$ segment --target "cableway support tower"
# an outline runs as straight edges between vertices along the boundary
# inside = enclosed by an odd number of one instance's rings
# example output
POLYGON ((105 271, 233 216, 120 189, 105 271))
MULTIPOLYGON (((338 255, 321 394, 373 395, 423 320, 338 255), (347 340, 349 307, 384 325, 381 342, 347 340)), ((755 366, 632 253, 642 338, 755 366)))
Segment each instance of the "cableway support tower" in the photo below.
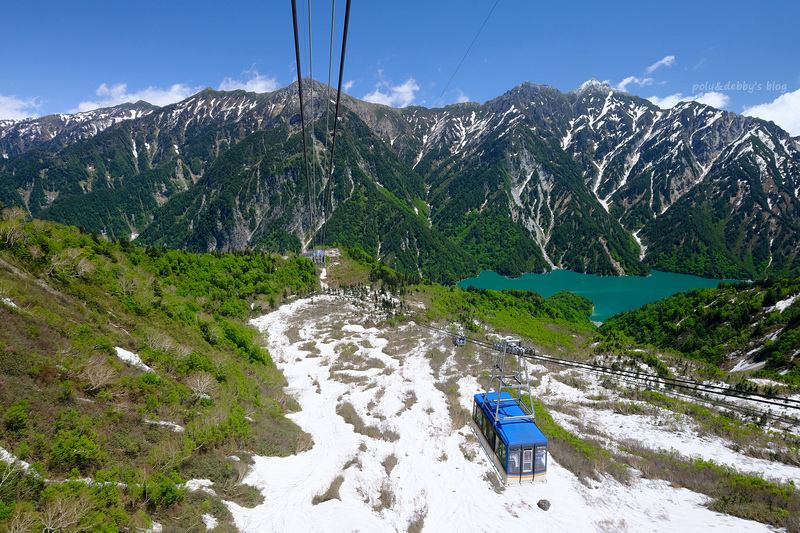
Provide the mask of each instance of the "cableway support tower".
POLYGON ((527 419, 535 423, 535 416, 532 410, 522 398, 524 392, 532 403, 532 395, 530 383, 530 377, 524 355, 535 355, 535 349, 531 347, 523 347, 520 341, 512 341, 506 340, 501 343, 494 343, 493 346, 496 351, 490 380, 487 386, 486 393, 483 397, 483 405, 489 407, 494 413, 496 421, 527 419), (525 414, 514 416, 501 416, 501 407, 502 403, 518 403, 525 414), (511 393, 508 395, 501 395, 503 391, 511 393))

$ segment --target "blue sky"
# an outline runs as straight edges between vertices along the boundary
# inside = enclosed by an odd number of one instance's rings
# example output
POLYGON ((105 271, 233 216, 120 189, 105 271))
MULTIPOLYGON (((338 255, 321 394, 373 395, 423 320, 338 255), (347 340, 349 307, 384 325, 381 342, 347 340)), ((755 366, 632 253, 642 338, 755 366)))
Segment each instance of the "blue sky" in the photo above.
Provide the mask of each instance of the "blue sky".
MULTIPOLYGON (((526 81, 549 85, 568 92, 592 77, 667 107, 682 99, 696 99, 721 108, 771 119, 795 135, 800 135, 800 61, 797 22, 800 18, 799 2, 675 1, 668 3, 624 2, 535 2, 527 0, 352 1, 344 80, 348 95, 397 107, 408 105, 439 106, 467 100, 484 103, 526 81), (485 22, 467 57, 463 56, 485 22)), ((28 0, 6 4, 0 40, 0 118, 18 118, 79 111, 141 98, 161 106, 184 98, 204 88, 270 91, 290 84, 296 77, 291 8, 289 0, 214 2, 205 0, 116 2, 85 0, 78 2, 28 0)), ((311 6, 314 79, 327 83, 332 1, 313 0, 311 6)), ((333 86, 336 82, 345 0, 336 1, 333 86)), ((303 75, 308 76, 308 1, 298 0, 304 54, 303 75)))

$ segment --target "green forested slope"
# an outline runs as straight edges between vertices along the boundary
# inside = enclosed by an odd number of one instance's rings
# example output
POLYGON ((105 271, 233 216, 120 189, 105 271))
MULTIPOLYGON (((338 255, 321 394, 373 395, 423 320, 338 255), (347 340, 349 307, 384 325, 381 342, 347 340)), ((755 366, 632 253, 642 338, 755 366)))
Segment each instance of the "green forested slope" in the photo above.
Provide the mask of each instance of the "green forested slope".
POLYGON ((728 358, 748 355, 756 361, 765 361, 764 373, 780 379, 800 383, 800 358, 796 355, 800 347, 800 299, 796 298, 800 291, 800 278, 788 279, 770 279, 753 283, 721 284, 717 289, 695 289, 609 318, 599 330, 604 335, 623 335, 633 338, 637 343, 675 350, 693 358, 703 360, 717 366, 723 366, 728 358))

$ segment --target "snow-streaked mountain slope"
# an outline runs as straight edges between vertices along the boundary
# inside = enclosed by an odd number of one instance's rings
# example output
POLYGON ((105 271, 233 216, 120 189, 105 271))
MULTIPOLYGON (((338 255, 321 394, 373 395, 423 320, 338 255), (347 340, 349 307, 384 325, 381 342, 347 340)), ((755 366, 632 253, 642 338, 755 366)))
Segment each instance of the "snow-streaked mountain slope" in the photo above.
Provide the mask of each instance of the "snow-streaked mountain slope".
MULTIPOLYGON (((422 255, 442 253, 414 243, 429 240, 418 227, 378 243, 370 224, 352 229, 374 212, 356 212, 360 198, 375 199, 373 186, 399 197, 392 227, 424 221, 442 239, 475 258, 480 267, 511 276, 560 268, 604 275, 645 274, 650 268, 720 278, 749 279, 800 272, 800 241, 796 221, 800 213, 800 152, 797 141, 772 123, 685 101, 667 110, 592 79, 569 93, 526 82, 485 104, 463 103, 430 110, 416 106, 397 109, 344 96, 339 116, 341 157, 334 172, 332 209, 311 223, 297 193, 309 183, 319 199, 324 181, 314 177, 326 167, 330 107, 318 100, 306 108, 308 126, 316 117, 316 147, 320 160, 309 182, 297 162, 304 143, 298 142, 301 123, 296 83, 268 94, 206 90, 164 108, 138 103, 84 113, 0 122, 0 202, 25 208, 30 214, 113 236, 139 234, 144 242, 206 251, 266 247, 276 251, 286 241, 306 243, 325 224, 340 227, 336 237, 391 260, 417 247, 422 255), (237 198, 220 198, 220 181, 234 177, 238 182, 223 187, 237 198), (260 146, 264 161, 238 161, 260 146), (238 186, 245 171, 248 183, 238 186), (239 155, 230 152, 245 143, 239 155)), ((393 266, 441 280, 439 269, 405 257, 393 266)), ((314 83, 314 95, 324 95, 328 87, 314 83)))

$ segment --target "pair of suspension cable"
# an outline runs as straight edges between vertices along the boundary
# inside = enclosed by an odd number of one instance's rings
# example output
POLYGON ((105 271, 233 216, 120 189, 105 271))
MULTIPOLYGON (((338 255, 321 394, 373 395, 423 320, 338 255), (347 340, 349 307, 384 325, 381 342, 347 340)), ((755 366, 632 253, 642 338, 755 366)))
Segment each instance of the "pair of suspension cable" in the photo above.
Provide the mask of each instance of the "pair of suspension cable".
MULTIPOLYGON (((312 201, 312 192, 315 188, 316 174, 316 147, 313 123, 313 61, 311 45, 311 2, 308 0, 309 30, 309 67, 311 78, 310 94, 312 102, 312 150, 314 162, 314 173, 310 172, 309 168, 302 83, 300 48, 298 30, 296 0, 292 0, 292 7, 298 80, 298 86, 305 167, 308 195, 310 226, 310 242, 312 250, 314 250, 316 202, 312 201)), ((345 14, 338 86, 334 118, 333 134, 331 145, 327 182, 323 188, 323 233, 321 242, 324 256, 328 211, 330 201, 334 156, 343 73, 351 1, 347 0, 345 14)), ((331 22, 331 41, 329 66, 328 89, 326 119, 326 133, 328 129, 330 79, 332 66, 333 41, 335 6, 335 0, 332 7, 331 22)), ((327 132, 324 143, 327 151, 327 132)))
MULTIPOLYGON (((615 380, 635 385, 644 382, 656 388, 660 385, 669 390, 658 389, 662 392, 677 396, 690 397, 697 401, 700 395, 699 401, 711 403, 731 410, 753 415, 762 415, 770 419, 793 425, 797 423, 797 419, 790 416, 788 409, 800 410, 800 400, 790 397, 784 397, 756 392, 741 391, 732 387, 721 386, 708 383, 700 383, 685 379, 647 374, 632 370, 610 368, 594 363, 567 360, 536 353, 534 354, 523 354, 519 356, 536 362, 554 364, 586 373, 607 376, 615 380), (733 403, 724 399, 709 398, 708 395, 755 403, 764 407, 750 407, 733 403), (784 409, 784 415, 771 412, 775 408, 784 409)), ((462 336, 464 340, 476 345, 494 350, 497 348, 492 344, 462 336)), ((448 335, 453 333, 426 324, 416 324, 428 330, 448 335)))

